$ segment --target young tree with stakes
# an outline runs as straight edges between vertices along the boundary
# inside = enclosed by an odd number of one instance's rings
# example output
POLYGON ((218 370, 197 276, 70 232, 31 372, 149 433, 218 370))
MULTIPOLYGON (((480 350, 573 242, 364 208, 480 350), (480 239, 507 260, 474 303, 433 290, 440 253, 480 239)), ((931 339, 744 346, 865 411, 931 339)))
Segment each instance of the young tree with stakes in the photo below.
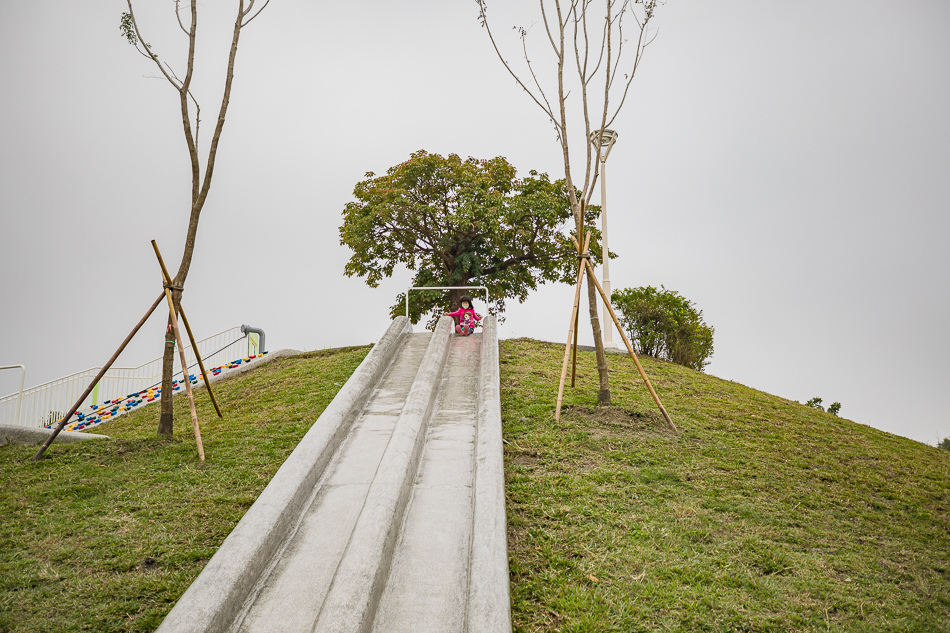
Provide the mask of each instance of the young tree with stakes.
MULTIPOLYGON (((583 243, 582 237, 584 212, 591 199, 599 173, 601 148, 600 143, 591 143, 590 138, 610 127, 625 103, 629 90, 646 48, 652 41, 647 28, 654 15, 658 0, 539 0, 543 29, 556 66, 556 99, 552 102, 528 53, 528 29, 518 28, 525 67, 520 75, 503 55, 487 18, 487 0, 476 0, 479 7, 479 19, 504 67, 552 123, 561 148, 566 180, 579 243, 583 243), (579 140, 584 143, 583 181, 580 186, 572 167, 572 149, 579 140), (577 106, 568 111, 568 99, 573 93, 577 106), (633 19, 634 38, 628 39, 626 31, 633 19), (582 138, 575 128, 575 124, 584 130, 582 138)), ((601 329, 597 311, 597 297, 592 270, 587 268, 588 299, 599 377, 598 405, 610 405, 610 388, 601 329)))
MULTIPOLYGON (((191 265, 199 219, 210 189, 218 147, 228 107, 234 72, 234 65, 242 30, 265 9, 270 0, 257 7, 257 0, 238 0, 236 17, 234 23, 223 92, 215 126, 203 165, 199 148, 200 106, 192 91, 192 81, 194 76, 198 10, 197 0, 191 0, 188 12, 183 12, 180 0, 175 0, 174 9, 178 25, 187 38, 187 57, 183 78, 174 70, 171 64, 163 59, 143 37, 133 9, 132 0, 127 0, 128 12, 121 14, 120 32, 138 52, 153 63, 163 78, 178 92, 185 140, 189 154, 192 179, 190 216, 182 258, 176 275, 169 284, 176 313, 179 309, 185 281, 191 265)), ((174 340, 171 330, 170 314, 164 344, 160 417, 158 428, 158 435, 173 435, 172 383, 174 340)), ((187 368, 183 368, 183 379, 187 380, 187 368)))

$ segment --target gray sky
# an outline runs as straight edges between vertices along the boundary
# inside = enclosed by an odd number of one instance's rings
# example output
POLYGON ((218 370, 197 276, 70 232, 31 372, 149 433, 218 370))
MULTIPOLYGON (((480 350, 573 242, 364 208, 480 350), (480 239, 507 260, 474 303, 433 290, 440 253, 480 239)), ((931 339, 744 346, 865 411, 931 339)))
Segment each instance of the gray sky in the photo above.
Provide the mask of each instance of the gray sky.
MULTIPOLYGON (((841 401, 841 416, 931 444, 950 434, 947 403, 950 297, 950 5, 943 0, 914 0, 901 4, 849 0, 784 3, 732 0, 713 3, 670 0, 657 12, 658 37, 646 53, 629 102, 613 127, 620 135, 608 165, 613 288, 663 284, 694 301, 717 332, 709 373, 795 400, 841 401)), ((265 329, 269 347, 319 348, 371 342, 386 328, 387 307, 410 280, 405 270, 376 289, 341 274, 350 252, 339 244, 337 228, 353 187, 368 170, 380 173, 418 149, 483 158, 504 155, 523 173, 533 169, 564 175, 552 127, 504 71, 479 24, 474 0, 334 3, 275 0, 242 35, 230 108, 183 304, 199 338, 244 322, 265 329)), ((123 2, 78 3, 64 0, 0 3, 0 326, 0 364, 24 363, 30 385, 104 362, 161 289, 149 239, 157 239, 172 269, 177 268, 186 227, 190 180, 176 94, 118 34, 123 2)), ((221 89, 231 9, 216 15, 221 3, 204 3, 196 83, 207 134, 213 125, 221 89)), ((566 333, 573 288, 548 286, 509 310, 500 335, 562 341, 566 333)), ((142 4, 139 19, 154 50, 174 63, 181 59, 183 36, 171 27, 171 1, 142 4)), ((495 29, 515 58, 513 26, 537 23, 535 2, 495 0, 489 4, 495 29)), ((164 321, 156 316, 118 363, 134 366, 159 354, 164 321)), ((14 391, 14 374, 3 372, 0 392, 14 391)), ((536 37, 538 65, 546 58, 536 37)))

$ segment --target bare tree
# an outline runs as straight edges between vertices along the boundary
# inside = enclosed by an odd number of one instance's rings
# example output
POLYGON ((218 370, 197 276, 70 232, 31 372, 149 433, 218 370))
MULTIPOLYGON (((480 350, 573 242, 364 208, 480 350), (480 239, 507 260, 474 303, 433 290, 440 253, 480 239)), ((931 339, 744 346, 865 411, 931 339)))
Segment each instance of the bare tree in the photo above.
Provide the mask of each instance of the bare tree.
MULTIPOLYGON (((476 0, 479 6, 479 19, 504 67, 552 123, 562 151, 566 182, 578 234, 582 232, 584 211, 592 196, 599 173, 601 146, 590 142, 592 132, 596 137, 613 123, 626 101, 634 77, 646 48, 653 41, 648 28, 657 6, 657 0, 539 0, 543 36, 556 64, 556 99, 552 102, 548 95, 554 93, 529 54, 529 29, 517 27, 524 67, 518 70, 504 56, 487 17, 487 0, 476 0), (578 141, 584 144, 583 180, 579 182, 572 170, 572 150, 578 141), (575 130, 575 124, 583 128, 583 140, 575 130)), ((592 272, 588 270, 588 296, 599 378, 598 405, 610 405, 610 388, 592 272)))
MULTIPOLYGON (((234 72, 234 65, 242 30, 265 9, 270 0, 266 0, 256 8, 257 0, 238 0, 223 93, 214 130, 203 164, 199 149, 200 107, 192 92, 192 80, 194 76, 198 10, 196 0, 191 0, 188 11, 182 11, 181 0, 173 1, 178 25, 187 38, 187 58, 183 77, 168 62, 161 58, 143 37, 133 9, 132 0, 126 0, 129 10, 121 16, 120 30, 137 51, 153 63, 163 78, 178 92, 184 133, 191 164, 192 183, 190 216, 183 255, 178 271, 170 284, 175 310, 179 308, 185 281, 191 265, 199 219, 210 189, 217 151, 227 112, 234 72)), ((163 359, 161 411, 158 429, 158 435, 173 435, 172 381, 174 338, 170 331, 172 319, 169 315, 169 326, 166 332, 163 359)), ((187 380, 187 368, 183 368, 183 379, 187 380)))

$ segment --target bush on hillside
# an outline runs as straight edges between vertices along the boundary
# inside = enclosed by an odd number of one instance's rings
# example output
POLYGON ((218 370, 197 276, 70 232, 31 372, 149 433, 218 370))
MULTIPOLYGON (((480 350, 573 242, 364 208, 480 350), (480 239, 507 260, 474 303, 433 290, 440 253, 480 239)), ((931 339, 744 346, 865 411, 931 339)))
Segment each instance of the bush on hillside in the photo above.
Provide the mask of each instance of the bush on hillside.
POLYGON ((702 311, 697 309, 688 299, 662 286, 659 290, 651 286, 614 291, 611 296, 612 305, 618 310, 621 322, 638 352, 703 371, 713 353, 713 342, 714 328, 703 321, 702 311))
POLYGON ((946 437, 948 438, 943 438, 939 443, 938 441, 937 447, 943 450, 950 451, 950 437, 946 437))
MULTIPOLYGON (((822 405, 822 398, 818 397, 814 397, 803 404, 807 406, 823 411, 825 410, 822 405)), ((827 412, 837 417, 842 405, 840 402, 834 402, 828 406, 827 412)))

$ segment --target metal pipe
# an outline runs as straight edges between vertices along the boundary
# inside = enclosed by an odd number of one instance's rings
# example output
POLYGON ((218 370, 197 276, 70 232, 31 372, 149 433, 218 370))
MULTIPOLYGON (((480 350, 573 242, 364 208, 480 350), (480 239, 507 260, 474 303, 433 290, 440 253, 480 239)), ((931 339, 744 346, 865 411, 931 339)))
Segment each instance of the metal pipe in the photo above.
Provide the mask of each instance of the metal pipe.
POLYGON ((256 328, 246 325, 241 325, 241 331, 246 337, 248 333, 255 333, 259 335, 260 339, 260 353, 262 354, 266 352, 265 341, 265 334, 262 329, 256 328))
POLYGON ((422 287, 410 287, 405 296, 405 303, 406 317, 409 317, 409 293, 413 290, 454 290, 473 289, 484 290, 485 294, 486 310, 488 306, 489 300, 488 289, 484 286, 462 286, 442 287, 424 286, 422 287))
POLYGON ((25 366, 21 364, 15 365, 0 366, 0 370, 9 369, 14 369, 19 368, 21 371, 21 379, 18 394, 16 411, 14 424, 19 426, 20 420, 21 408, 25 377, 25 366))
MULTIPOLYGON (((611 290, 609 270, 609 260, 608 231, 607 214, 606 191, 606 154, 602 157, 601 168, 601 219, 603 242, 603 285, 608 302, 611 295, 611 290)), ((613 323, 605 320, 602 323, 604 334, 604 347, 610 349, 616 349, 617 345, 613 341, 613 323)), ((604 303, 604 314, 608 314, 608 307, 604 303)))

